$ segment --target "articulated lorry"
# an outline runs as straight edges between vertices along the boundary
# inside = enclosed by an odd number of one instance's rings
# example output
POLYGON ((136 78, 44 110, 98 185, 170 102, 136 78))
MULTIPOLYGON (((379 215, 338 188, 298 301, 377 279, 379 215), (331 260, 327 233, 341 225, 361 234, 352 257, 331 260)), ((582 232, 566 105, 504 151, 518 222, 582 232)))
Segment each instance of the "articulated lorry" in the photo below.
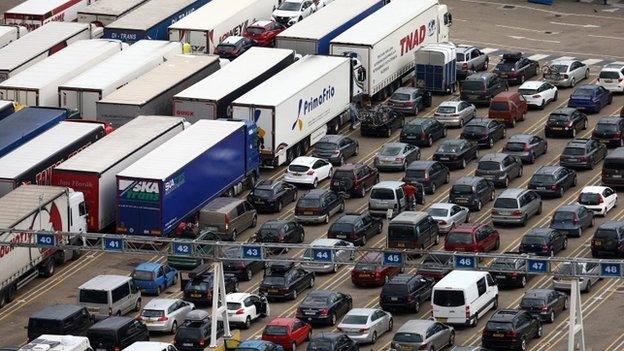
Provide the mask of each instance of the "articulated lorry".
POLYGON ((83 9, 78 11, 77 21, 83 23, 93 23, 101 27, 108 25, 122 17, 146 3, 149 0, 97 0, 97 1, 88 6, 83 9))
POLYGON ((29 30, 33 30, 45 24, 53 21, 66 22, 71 22, 76 21, 77 17, 78 11, 88 6, 93 0, 27 0, 4 13, 5 24, 10 24, 24 26, 29 30))
POLYGON ((52 108, 30 107, 20 110, 1 120, 0 121, 0 157, 4 156, 15 149, 56 125, 68 117, 68 111, 64 109, 52 108))
POLYGON ((24 26, 12 25, 2 25, 0 28, 0 48, 1 48, 14 41, 20 38, 29 32, 24 26))

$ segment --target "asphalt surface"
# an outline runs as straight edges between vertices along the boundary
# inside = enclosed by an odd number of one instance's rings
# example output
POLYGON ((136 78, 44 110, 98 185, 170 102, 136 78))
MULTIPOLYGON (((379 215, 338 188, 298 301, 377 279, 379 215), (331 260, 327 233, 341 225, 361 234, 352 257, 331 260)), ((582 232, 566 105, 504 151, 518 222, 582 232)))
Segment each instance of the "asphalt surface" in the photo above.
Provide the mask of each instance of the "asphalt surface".
MULTIPOLYGON (((543 64, 557 57, 574 57, 582 59, 592 66, 590 79, 582 83, 594 83, 600 66, 608 62, 624 61, 624 9, 614 5, 604 6, 597 0, 592 3, 561 1, 551 7, 516 1, 446 0, 455 17, 451 35, 455 43, 471 43, 487 49, 490 54, 490 71, 500 59, 499 54, 504 50, 523 50, 543 64)), ((77 287, 97 274, 129 274, 134 266, 143 261, 163 261, 157 257, 93 253, 60 267, 52 278, 36 280, 20 291, 16 300, 0 311, 0 346, 19 346, 27 340, 25 326, 30 315, 52 303, 75 303, 77 287)), ((624 322, 621 317, 624 313, 624 284, 618 280, 604 280, 582 297, 587 350, 624 350, 624 322)), ((500 252, 516 249, 522 235, 534 227, 546 226, 554 210, 562 204, 573 202, 583 186, 600 184, 600 165, 591 171, 579 171, 579 181, 576 187, 566 192, 562 199, 544 199, 542 216, 531 218, 525 227, 498 227, 501 237, 500 252)), ((355 287, 350 281, 350 267, 342 267, 337 273, 317 276, 315 288, 336 290, 353 295, 354 307, 378 307, 379 288, 364 289, 355 287)), ((543 134, 543 125, 550 112, 565 105, 572 89, 559 89, 559 100, 550 104, 543 110, 530 110, 526 120, 507 130, 507 135, 526 132, 543 134)), ((567 315, 557 316, 555 323, 544 325, 544 336, 529 343, 530 350, 565 350, 567 346, 567 315)), ((548 153, 538 159, 534 165, 525 165, 523 177, 512 180, 510 187, 526 187, 532 172, 542 165, 558 163, 558 158, 568 139, 549 138, 548 153)), ((253 323, 251 329, 242 331, 242 338, 259 338, 266 321, 278 316, 293 316, 305 293, 294 302, 271 302, 271 317, 253 323)), ((363 138, 357 130, 342 132, 357 138, 360 144, 360 154, 347 162, 365 162, 371 164, 376 152, 385 142, 398 140, 398 131, 390 138, 363 138)), ((540 287, 551 287, 551 277, 538 277, 529 281, 527 288, 502 290, 499 299, 501 308, 515 308, 525 290, 540 287)), ((477 328, 457 328, 456 345, 479 345, 482 329, 492 312, 480 319, 477 328)), ((570 238, 568 248, 558 256, 590 257, 589 244, 592 231, 584 231, 582 238, 570 238)), ((588 129, 578 136, 589 136, 599 116, 616 115, 624 104, 624 96, 616 95, 611 105, 606 107, 598 114, 590 115, 588 129)), ((394 317, 395 332, 406 320, 430 317, 430 304, 423 304, 419 313, 399 314, 394 317)), ((306 226, 305 242, 310 242, 326 234, 327 225, 306 226)), ((384 350, 388 348, 393 333, 386 333, 373 345, 364 345, 362 350, 384 350)), ((427 195, 425 207, 436 202, 444 201, 448 195, 449 185, 445 185, 433 195, 427 195)), ((367 209, 367 198, 346 200, 347 211, 361 211, 367 209)), ((292 218, 294 204, 290 204, 280 214, 259 216, 259 223, 276 218, 292 218)), ((434 96, 432 107, 420 112, 420 116, 431 116, 436 106, 444 100, 457 100, 458 96, 434 96)), ((251 282, 241 282, 239 291, 256 292, 262 274, 256 274, 251 282)), ((488 221, 492 202, 481 211, 470 215, 471 222, 488 221)), ((473 174, 476 166, 473 160, 466 169, 452 171, 450 184, 461 176, 473 174)), ((624 219, 624 209, 621 205, 610 212, 606 218, 598 218, 598 224, 605 220, 624 219)), ((383 233, 368 242, 368 247, 381 247, 385 244, 385 226, 383 233)), ((422 159, 429 159, 441 141, 437 141, 433 147, 421 148, 422 159)), ((181 297, 180 287, 176 286, 163 293, 160 297, 181 297)), ((381 180, 399 180, 403 173, 381 173, 381 180)), ((0 2, 0 10, 4 11, 20 1, 4 0, 0 2)), ((504 142, 499 140, 492 150, 480 150, 480 155, 501 150, 504 142)), ((283 169, 264 173, 263 177, 280 177, 283 173, 283 169)), ((172 341, 171 335, 153 335, 153 340, 172 341)), ((450 129, 447 138, 458 138, 461 129, 450 129)), ((247 240, 253 233, 250 229, 239 236, 241 241, 247 240)), ((484 108, 478 108, 478 116, 485 116, 488 111, 484 108)), ((323 327, 314 331, 330 331, 334 327, 323 327)), ((325 181, 319 186, 327 188, 329 183, 325 181)), ((145 296, 144 303, 153 297, 145 296)))

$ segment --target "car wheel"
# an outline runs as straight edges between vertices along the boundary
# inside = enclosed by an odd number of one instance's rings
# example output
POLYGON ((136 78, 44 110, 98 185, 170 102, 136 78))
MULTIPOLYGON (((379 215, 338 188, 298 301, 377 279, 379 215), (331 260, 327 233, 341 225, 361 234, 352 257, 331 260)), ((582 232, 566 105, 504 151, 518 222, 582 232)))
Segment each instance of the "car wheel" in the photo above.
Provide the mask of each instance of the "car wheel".
POLYGON ((314 286, 315 282, 315 278, 313 276, 310 280, 309 284, 309 288, 312 289, 314 286))
POLYGON ((377 339, 377 335, 376 331, 374 331, 372 336, 371 339, 371 343, 374 344, 376 343, 377 339))
POLYGON ((365 198, 366 193, 366 189, 364 185, 362 185, 359 192, 359 197, 363 198, 364 196, 365 198))
POLYGON ((432 182, 431 189, 431 193, 434 194, 436 190, 436 186, 434 182, 432 182))
POLYGON ((326 224, 330 223, 329 222, 329 214, 326 214, 324 217, 323 222, 326 224))
POLYGON ((407 167, 408 167, 407 162, 408 161, 404 161, 401 167, 403 171, 406 171, 407 167))
POLYGON ((244 327, 244 329, 249 329, 251 325, 251 317, 249 316, 247 316, 245 320, 244 327))
POLYGON ((595 223, 595 219, 593 216, 592 219, 590 223, 589 227, 594 227, 595 223))
POLYGON ((237 231, 235 228, 232 233, 232 241, 236 241, 237 235, 237 231))
POLYGON ((333 326, 334 325, 336 324, 336 317, 335 313, 332 313, 330 317, 330 319, 329 324, 333 326))
POLYGON ((564 190, 563 186, 561 187, 560 187, 558 195, 559 198, 560 196, 560 198, 564 196, 564 190))
POLYGON ((345 160, 344 155, 341 155, 342 156, 340 158, 338 163, 341 167, 345 162, 345 160))
POLYGON ((366 235, 363 235, 361 240, 362 246, 365 246, 367 242, 367 240, 366 235))
POLYGON ((498 296, 496 296, 494 301, 492 309, 495 310, 497 310, 499 306, 498 296))
POLYGON ((522 276, 520 283, 520 287, 525 287, 527 283, 527 279, 526 276, 522 276))
POLYGON ((447 137, 447 135, 448 133, 446 128, 444 128, 443 131, 443 137, 447 137))
POLYGON ((538 208, 537 215, 540 215, 542 212, 542 204, 540 201, 540 204, 538 208))
POLYGON ((445 179, 444 183, 447 184, 450 182, 450 173, 446 173, 445 179))
POLYGON ((568 245, 568 241, 567 238, 566 238, 563 243, 562 251, 563 250, 565 250, 566 249, 568 245))
POLYGON ((567 310, 569 306, 569 301, 567 297, 566 297, 564 301, 564 303, 563 310, 567 310))
POLYGON ((392 135, 392 131, 391 127, 388 127, 388 129, 386 135, 389 139, 392 135))
POLYGON ((245 272, 245 277, 247 281, 251 281, 253 277, 253 270, 252 272, 251 268, 247 268, 245 272))
POLYGON ((586 118, 583 123, 582 129, 585 130, 587 129, 587 124, 588 122, 586 118))
POLYGON ((555 255, 555 253, 553 249, 551 249, 549 255, 550 257, 554 257, 555 255))
POLYGON ((257 225, 257 215, 254 215, 252 219, 251 228, 255 228, 257 225))
POLYGON ((527 350, 527 346, 526 339, 525 337, 522 337, 521 342, 520 349, 521 351, 525 351, 527 350))
POLYGON ((460 118, 459 123, 459 128, 462 128, 464 126, 464 122, 463 118, 460 118))
POLYGON ((414 312, 417 313, 419 312, 420 308, 420 304, 418 300, 417 300, 414 305, 414 312))
POLYGON ((464 159, 462 159, 461 167, 463 170, 466 166, 466 160, 464 159))
POLYGON ((357 145, 354 152, 354 156, 357 156, 359 153, 359 145, 357 145))
POLYGON ((277 212, 281 212, 283 207, 282 201, 278 201, 277 206, 277 212))
POLYGON ((340 205, 339 209, 339 213, 340 213, 344 212, 345 208, 345 205, 344 200, 340 205))
POLYGON ((574 76, 571 80, 570 86, 573 87, 577 84, 576 83, 574 76))
POLYGON ((448 346, 453 346, 455 341, 455 333, 456 332, 452 331, 449 337, 448 344, 448 346))
POLYGON ((292 300, 296 300, 298 296, 298 290, 297 292, 296 288, 294 288, 292 294, 292 300))
POLYGON ((291 349, 292 351, 296 351, 296 349, 297 345, 295 341, 293 341, 291 345, 291 349))
POLYGON ((177 322, 178 321, 174 321, 171 328, 171 333, 174 334, 176 333, 178 327, 177 322))
POLYGON ((312 185, 314 187, 312 188, 317 188, 318 184, 318 178, 315 178, 312 185))
POLYGON ((586 288, 584 290, 585 293, 589 293, 591 291, 592 287, 592 285, 591 280, 588 280, 586 286, 586 288))
POLYGON ((528 163, 531 164, 533 164, 535 162, 535 158, 536 158, 534 153, 532 151, 529 155, 528 163))
POLYGON ((524 83, 525 81, 525 77, 524 73, 521 77, 520 84, 524 83))
POLYGON ((491 148, 493 147, 493 144, 494 142, 492 137, 490 137, 488 141, 488 147, 491 148))
POLYGON ((494 250, 498 250, 500 247, 500 239, 496 239, 498 240, 495 242, 494 250))
POLYGON ((415 106, 413 110, 413 115, 416 116, 418 115, 419 111, 419 110, 418 106, 415 106))
POLYGON ((430 135, 427 141, 428 146, 432 146, 433 144, 433 140, 431 135, 430 135))
POLYGON ((518 174, 516 178, 521 178, 523 175, 523 168, 521 165, 519 170, 518 173, 518 174))
POLYGON ((482 207, 482 203, 481 200, 478 200, 477 205, 477 211, 481 211, 482 207))
POLYGON ((509 177, 505 177, 504 186, 506 189, 509 185, 509 177))
POLYGON ((139 312, 141 309, 141 299, 137 299, 136 303, 135 304, 134 310, 135 312, 139 312))
POLYGON ((572 132, 571 130, 571 134, 572 138, 575 138, 576 136, 576 128, 573 127, 572 132))
POLYGON ((553 323, 555 319, 555 317, 554 310, 551 310, 550 314, 549 312, 548 321, 549 323, 553 323))

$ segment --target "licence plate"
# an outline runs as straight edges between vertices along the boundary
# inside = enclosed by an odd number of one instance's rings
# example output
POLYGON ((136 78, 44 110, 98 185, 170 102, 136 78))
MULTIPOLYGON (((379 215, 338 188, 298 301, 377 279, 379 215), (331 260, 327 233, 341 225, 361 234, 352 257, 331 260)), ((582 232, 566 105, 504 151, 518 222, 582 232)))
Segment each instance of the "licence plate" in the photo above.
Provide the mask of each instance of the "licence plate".
POLYGON ((616 174, 615 175, 614 173, 613 178, 622 178, 622 175, 616 174))
POLYGON ((603 81, 606 83, 613 83, 613 80, 608 79, 608 80, 603 81))
POLYGON ((96 348, 96 351, 106 351, 106 349, 100 348, 96 348))
POLYGON ((267 290, 271 293, 277 293, 278 291, 278 289, 269 289, 267 290))
POLYGON ((468 95, 468 98, 474 98, 472 99, 478 98, 478 95, 468 95))
POLYGON ((305 313, 304 311, 305 315, 315 315, 315 312, 313 311, 305 311, 305 313))
POLYGON ((505 335, 506 334, 498 333, 494 333, 493 336, 496 337, 504 337, 505 335))
POLYGON ((315 213, 312 211, 305 211, 304 214, 307 215, 312 215, 315 213))
POLYGON ((372 277, 371 276, 371 274, 360 274, 359 277, 366 278, 372 277))
POLYGON ((498 279, 506 279, 506 276, 504 275, 495 275, 495 278, 498 279))
POLYGON ((539 186, 536 188, 539 190, 545 190, 546 188, 547 187, 539 186))
POLYGON ((449 160, 449 157, 440 157, 440 160, 449 160))
POLYGON ((201 296, 201 294, 195 293, 190 295, 192 296, 190 297, 196 298, 200 298, 201 296))
POLYGON ((397 247, 405 247, 405 244, 403 243, 397 243, 397 247))
POLYGON ((391 301, 398 301, 398 298, 396 297, 391 297, 391 301))
POLYGON ((192 343, 183 343, 183 346, 191 347, 195 345, 192 343))
POLYGON ((551 129, 556 130, 561 130, 564 128, 558 127, 554 127, 551 129))
POLYGON ((609 143, 609 140, 607 139, 601 139, 600 141, 603 143, 609 143))
POLYGON ((337 235, 335 236, 339 239, 346 239, 347 236, 343 234, 339 234, 341 235, 337 235))
POLYGON ((575 158, 568 158, 568 161, 576 161, 579 159, 575 158))
POLYGON ((448 320, 448 318, 436 318, 437 321, 441 323, 446 323, 448 320))
POLYGON ((602 241, 600 240, 595 240, 595 245, 598 246, 602 246, 602 241))

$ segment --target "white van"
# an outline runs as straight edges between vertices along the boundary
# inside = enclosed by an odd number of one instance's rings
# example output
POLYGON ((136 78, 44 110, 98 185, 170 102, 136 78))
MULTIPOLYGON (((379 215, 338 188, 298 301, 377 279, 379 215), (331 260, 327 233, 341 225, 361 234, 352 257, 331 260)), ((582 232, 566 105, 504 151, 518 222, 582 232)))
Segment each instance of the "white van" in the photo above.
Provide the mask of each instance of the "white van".
POLYGON ((453 270, 436 284, 433 288, 432 299, 433 316, 436 321, 449 324, 461 324, 471 326, 476 326, 478 319, 491 309, 497 309, 498 305, 498 288, 494 280, 488 272, 453 270))
POLYGON ((127 347, 122 351, 178 351, 176 347, 169 343, 162 342, 146 341, 138 341, 127 347))
POLYGON ((99 275, 88 281, 79 287, 78 300, 78 304, 87 307, 88 311, 96 317, 105 317, 113 315, 121 316, 131 311, 141 311, 141 295, 140 291, 130 276, 112 275, 99 275))
POLYGON ((36 350, 59 351, 92 351, 88 337, 81 336, 61 335, 53 335, 45 334, 38 337, 27 344, 22 346, 18 351, 31 351, 36 350))

